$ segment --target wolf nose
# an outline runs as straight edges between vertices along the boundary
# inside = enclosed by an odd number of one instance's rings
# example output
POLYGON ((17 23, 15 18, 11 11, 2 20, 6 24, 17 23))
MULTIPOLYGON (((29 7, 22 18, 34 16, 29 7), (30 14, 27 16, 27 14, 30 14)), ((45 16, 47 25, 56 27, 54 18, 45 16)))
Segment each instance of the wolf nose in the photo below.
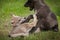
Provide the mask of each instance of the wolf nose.
POLYGON ((8 37, 11 37, 9 34, 8 37))

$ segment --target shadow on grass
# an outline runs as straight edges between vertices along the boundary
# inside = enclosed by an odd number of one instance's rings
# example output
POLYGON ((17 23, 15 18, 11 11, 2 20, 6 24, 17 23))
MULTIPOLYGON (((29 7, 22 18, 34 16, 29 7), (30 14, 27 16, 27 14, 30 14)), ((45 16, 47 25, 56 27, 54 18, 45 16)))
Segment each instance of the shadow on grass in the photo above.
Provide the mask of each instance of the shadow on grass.
POLYGON ((4 32, 0 31, 0 40, 60 40, 60 32, 52 32, 50 31, 37 33, 36 34, 32 34, 28 37, 20 38, 22 37, 10 38, 8 36, 8 32, 6 31, 2 31, 4 32))

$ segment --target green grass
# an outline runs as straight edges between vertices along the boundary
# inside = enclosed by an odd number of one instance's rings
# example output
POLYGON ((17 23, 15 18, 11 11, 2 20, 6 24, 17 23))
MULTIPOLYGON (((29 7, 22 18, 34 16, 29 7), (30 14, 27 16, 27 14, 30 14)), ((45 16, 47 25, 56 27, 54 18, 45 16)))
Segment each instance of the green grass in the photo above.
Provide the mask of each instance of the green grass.
MULTIPOLYGON (((27 17, 27 15, 29 15, 35 13, 33 11, 29 11, 29 8, 25 8, 24 5, 24 3, 28 0, 0 0, 0 40, 60 40, 60 31, 56 33, 56 32, 47 31, 45 32, 41 32, 36 34, 32 34, 28 37, 20 38, 21 37, 14 38, 10 38, 8 37, 8 33, 11 28, 10 22, 11 14, 15 14, 15 15, 27 17)), ((56 0, 47 0, 44 2, 46 2, 48 6, 49 4, 50 9, 55 13, 58 19, 59 27, 60 25, 60 16, 59 18, 60 14, 59 16, 60 12, 59 14, 60 10, 60 3, 59 5, 60 1, 59 0, 55 1, 56 0)), ((59 28, 60 30, 60 27, 59 28)))

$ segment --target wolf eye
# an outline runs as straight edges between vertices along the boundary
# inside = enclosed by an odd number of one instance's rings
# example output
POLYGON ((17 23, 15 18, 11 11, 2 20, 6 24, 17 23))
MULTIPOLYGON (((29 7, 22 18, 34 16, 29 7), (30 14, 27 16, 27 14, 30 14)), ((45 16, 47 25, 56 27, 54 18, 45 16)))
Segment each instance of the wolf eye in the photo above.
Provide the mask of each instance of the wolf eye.
POLYGON ((14 22, 10 23, 13 24, 14 24, 14 22))

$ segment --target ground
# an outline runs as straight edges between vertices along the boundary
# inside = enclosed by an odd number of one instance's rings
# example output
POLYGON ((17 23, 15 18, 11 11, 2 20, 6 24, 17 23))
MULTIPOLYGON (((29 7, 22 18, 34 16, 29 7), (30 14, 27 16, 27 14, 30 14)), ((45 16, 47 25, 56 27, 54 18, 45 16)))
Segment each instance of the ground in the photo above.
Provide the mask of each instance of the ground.
MULTIPOLYGON (((9 39, 8 34, 12 27, 10 24, 11 13, 12 14, 14 14, 19 16, 26 17, 29 15, 35 13, 33 11, 29 11, 29 8, 25 8, 24 5, 24 3, 28 0, 0 0, 0 40, 60 40, 60 29, 59 32, 48 31, 42 32, 36 34, 32 34, 28 37, 20 38, 21 37, 14 38, 10 38, 9 39)), ((59 30, 60 28, 60 16, 59 18, 60 14, 59 16, 60 12, 59 14, 60 10, 60 4, 59 6, 60 1, 58 0, 57 1, 53 0, 47 0, 45 1, 46 3, 50 8, 56 15, 58 20, 59 26, 59 30)))

